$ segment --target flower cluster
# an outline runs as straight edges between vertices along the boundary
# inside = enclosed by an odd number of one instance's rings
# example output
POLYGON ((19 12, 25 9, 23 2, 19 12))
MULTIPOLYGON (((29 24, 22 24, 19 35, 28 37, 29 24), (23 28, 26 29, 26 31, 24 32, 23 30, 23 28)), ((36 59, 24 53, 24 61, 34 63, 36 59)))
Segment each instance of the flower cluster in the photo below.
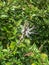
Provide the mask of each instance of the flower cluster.
POLYGON ((21 31, 22 35, 25 35, 27 37, 31 37, 28 35, 32 34, 36 34, 35 33, 33 30, 35 29, 35 26, 34 26, 30 28, 27 24, 24 26, 22 26, 22 30, 21 31))

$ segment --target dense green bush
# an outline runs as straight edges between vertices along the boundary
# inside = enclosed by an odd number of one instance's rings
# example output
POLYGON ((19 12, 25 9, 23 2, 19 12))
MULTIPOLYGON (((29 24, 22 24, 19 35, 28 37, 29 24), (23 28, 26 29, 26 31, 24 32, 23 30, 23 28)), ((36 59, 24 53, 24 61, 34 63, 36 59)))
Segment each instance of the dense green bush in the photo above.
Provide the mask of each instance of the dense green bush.
POLYGON ((0 65, 49 65, 49 0, 0 0, 0 65))

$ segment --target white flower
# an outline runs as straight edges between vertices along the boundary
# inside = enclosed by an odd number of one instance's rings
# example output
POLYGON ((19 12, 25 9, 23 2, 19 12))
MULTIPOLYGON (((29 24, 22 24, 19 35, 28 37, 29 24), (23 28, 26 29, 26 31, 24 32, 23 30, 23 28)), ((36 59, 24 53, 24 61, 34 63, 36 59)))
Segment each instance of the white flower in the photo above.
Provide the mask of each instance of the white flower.
POLYGON ((30 28, 29 25, 25 24, 24 26, 22 25, 20 26, 22 30, 21 31, 22 34, 20 38, 18 43, 23 42, 21 41, 25 39, 24 38, 25 36, 29 38, 30 38, 30 34, 38 34, 34 32, 35 26, 34 26, 30 28))
POLYGON ((35 27, 34 25, 32 28, 29 28, 29 26, 27 27, 28 26, 25 27, 23 26, 21 27, 22 29, 21 33, 28 37, 31 37, 28 35, 33 34, 35 34, 34 30, 32 33, 31 31, 36 28, 35 27))

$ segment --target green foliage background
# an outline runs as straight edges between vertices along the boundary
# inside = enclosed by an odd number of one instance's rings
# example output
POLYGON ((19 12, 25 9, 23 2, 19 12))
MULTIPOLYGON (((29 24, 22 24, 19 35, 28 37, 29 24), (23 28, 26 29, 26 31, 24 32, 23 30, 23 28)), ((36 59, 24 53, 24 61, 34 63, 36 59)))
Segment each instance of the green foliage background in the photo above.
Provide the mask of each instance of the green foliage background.
POLYGON ((34 63, 34 65, 49 65, 49 0, 0 0, 0 65, 30 65, 34 63), (22 44, 17 44, 17 42, 19 42, 19 39, 21 35, 21 25, 24 25, 25 21, 28 22, 29 22, 30 25, 28 26, 32 27, 34 24, 36 28, 35 31, 37 31, 35 32, 39 34, 34 34, 35 35, 31 34, 30 37, 31 38, 24 37, 26 38, 22 41, 24 42, 20 42, 22 44), (31 55, 28 56, 27 54, 25 57, 25 54, 31 53, 29 52, 32 52, 31 55), (41 50, 38 49, 42 46, 40 45, 44 45, 43 46, 41 50), (42 57, 43 54, 43 59, 42 57))

